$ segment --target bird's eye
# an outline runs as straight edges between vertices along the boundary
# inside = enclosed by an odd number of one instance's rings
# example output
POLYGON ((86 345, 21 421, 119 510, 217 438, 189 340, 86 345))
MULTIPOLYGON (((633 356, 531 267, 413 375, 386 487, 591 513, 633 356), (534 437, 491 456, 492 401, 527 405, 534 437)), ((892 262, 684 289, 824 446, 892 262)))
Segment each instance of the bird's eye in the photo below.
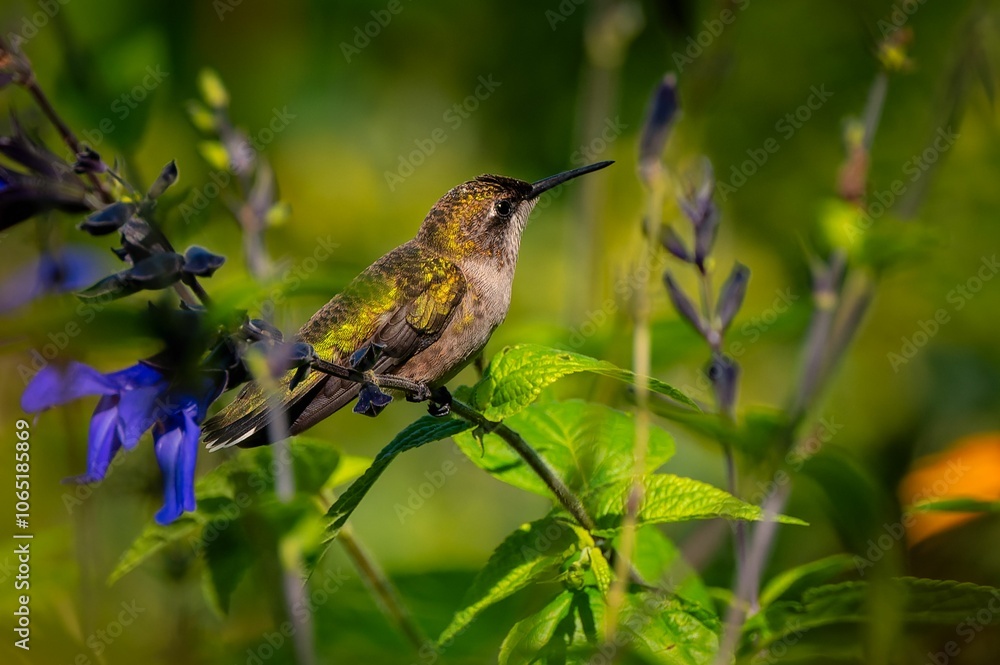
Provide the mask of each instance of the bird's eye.
POLYGON ((513 211, 513 207, 512 203, 508 200, 504 199, 499 201, 495 204, 495 210, 498 216, 505 218, 510 216, 513 211))

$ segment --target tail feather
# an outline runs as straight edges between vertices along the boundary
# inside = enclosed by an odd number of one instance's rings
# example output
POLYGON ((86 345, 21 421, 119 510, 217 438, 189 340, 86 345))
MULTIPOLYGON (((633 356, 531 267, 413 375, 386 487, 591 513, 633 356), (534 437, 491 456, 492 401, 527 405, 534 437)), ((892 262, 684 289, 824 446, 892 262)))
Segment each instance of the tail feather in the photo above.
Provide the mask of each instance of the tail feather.
POLYGON ((285 427, 292 425, 308 407, 315 397, 324 388, 325 378, 306 390, 298 391, 294 398, 284 400, 277 409, 271 407, 261 389, 255 384, 248 385, 235 400, 218 414, 205 422, 202 428, 202 434, 207 450, 213 451, 232 446, 247 448, 273 443, 270 429, 278 414, 282 413, 285 427))

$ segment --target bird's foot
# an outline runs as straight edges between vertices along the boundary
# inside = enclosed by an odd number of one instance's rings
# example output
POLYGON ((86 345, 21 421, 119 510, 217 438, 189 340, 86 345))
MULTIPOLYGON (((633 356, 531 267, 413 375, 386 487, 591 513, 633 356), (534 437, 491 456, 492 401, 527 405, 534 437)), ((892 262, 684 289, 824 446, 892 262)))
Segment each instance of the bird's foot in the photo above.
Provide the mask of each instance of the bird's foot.
POLYGON ((431 391, 428 408, 428 412, 431 416, 438 417, 443 417, 449 415, 451 411, 452 397, 450 393, 445 386, 439 386, 431 391))

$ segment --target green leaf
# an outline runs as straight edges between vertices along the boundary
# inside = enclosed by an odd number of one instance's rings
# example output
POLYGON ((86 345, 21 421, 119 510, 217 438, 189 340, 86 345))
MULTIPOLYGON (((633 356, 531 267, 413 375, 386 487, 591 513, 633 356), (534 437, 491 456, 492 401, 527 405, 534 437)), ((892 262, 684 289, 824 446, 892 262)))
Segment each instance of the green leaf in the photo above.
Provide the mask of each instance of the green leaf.
POLYGON ((601 635, 605 625, 606 604, 603 596, 597 588, 586 587, 580 590, 563 592, 539 612, 515 624, 501 646, 499 661, 500 665, 517 665, 537 663, 581 664, 595 661, 596 654, 602 654, 604 663, 622 659, 623 652, 639 655, 647 662, 669 665, 699 665, 710 662, 718 648, 719 621, 713 614, 694 604, 674 596, 649 592, 630 594, 625 598, 619 617, 619 635, 606 645, 601 635))
POLYGON ((968 513, 993 513, 1000 512, 1000 501, 994 501, 969 498, 950 498, 930 500, 912 505, 908 510, 922 512, 930 512, 934 511, 968 513))
POLYGON ((539 520, 524 525, 507 537, 495 550, 484 568, 478 573, 466 595, 464 604, 438 638, 438 645, 451 641, 471 623, 483 610, 529 585, 533 581, 556 570, 569 553, 574 550, 582 543, 592 544, 592 540, 571 523, 553 516, 548 516, 539 520))
POLYGON ((819 585, 848 570, 855 568, 852 556, 845 554, 836 554, 784 571, 773 577, 765 586, 761 593, 759 598, 761 606, 766 606, 783 597, 800 595, 807 588, 819 585))
MULTIPOLYGON (((611 363, 575 353, 534 345, 520 345, 506 348, 494 356, 479 383, 472 390, 472 406, 481 412, 488 420, 499 421, 518 413, 536 399, 544 388, 566 375, 582 372, 596 373, 630 383, 636 383, 636 375, 611 363)), ((679 390, 655 378, 647 378, 649 390, 665 395, 697 410, 697 405, 679 390)))
MULTIPOLYGON (((634 470, 633 454, 635 435, 634 421, 631 415, 606 406, 577 400, 561 402, 533 404, 504 422, 521 435, 553 468, 570 489, 580 492, 592 487, 631 477, 634 470)), ((552 496, 550 489, 513 449, 495 434, 485 435, 482 447, 471 431, 455 436, 456 443, 471 461, 499 479, 516 487, 548 497, 552 496)), ((644 471, 653 472, 672 457, 675 449, 672 437, 659 427, 651 427, 644 471)))
MULTIPOLYGON (((643 477, 643 500, 637 515, 638 525, 718 518, 752 521, 765 520, 761 507, 747 503, 718 488, 702 482, 669 474, 654 474, 643 477)), ((597 488, 583 496, 583 502, 597 524, 597 534, 608 535, 619 529, 625 514, 627 502, 633 488, 633 482, 628 479, 597 488)), ((784 524, 806 525, 803 521, 778 514, 773 520, 784 524)))
MULTIPOLYGON (((246 507, 273 492, 273 467, 275 462, 272 447, 263 447, 240 452, 196 481, 195 486, 197 509, 182 516, 169 525, 162 525, 151 521, 122 557, 108 579, 108 583, 112 584, 168 545, 189 538, 197 538, 196 549, 201 549, 204 543, 200 541, 204 528, 214 520, 228 528, 241 517, 246 507)), ((333 476, 340 462, 340 453, 329 442, 301 437, 293 437, 287 449, 295 474, 297 492, 308 494, 314 494, 333 476)), ((212 536, 223 529, 213 529, 212 536)))
POLYGON ((596 547, 592 547, 588 549, 590 557, 592 571, 598 588, 602 594, 607 594, 610 588, 612 577, 612 570, 607 560, 600 549, 596 547))
POLYGON ((447 438, 471 428, 473 423, 459 419, 443 419, 430 416, 424 416, 403 429, 375 458, 370 467, 354 482, 348 488, 329 509, 325 518, 325 543, 332 541, 372 486, 395 457, 404 451, 419 447, 432 442, 447 438))
MULTIPOLYGON (((869 622, 874 618, 868 610, 869 603, 874 596, 884 598, 887 594, 898 595, 899 619, 908 624, 956 624, 978 614, 982 609, 992 607, 1000 596, 1000 589, 963 582, 903 577, 876 584, 863 581, 854 581, 809 588, 799 601, 778 601, 764 611, 768 631, 754 649, 759 649, 790 634, 800 634, 813 628, 846 623, 853 624, 869 622)), ((991 611, 986 623, 1000 623, 1000 613, 991 611)), ((887 617, 879 616, 878 621, 887 621, 887 617)))
POLYGON ((203 543, 202 548, 206 562, 204 581, 208 596, 213 606, 220 615, 228 614, 232 593, 256 559, 253 546, 246 536, 241 524, 235 523, 219 531, 216 537, 203 543))
MULTIPOLYGON (((515 624, 502 643, 498 659, 498 665, 529 665, 540 662, 544 663, 550 661, 539 659, 538 655, 551 644, 550 652, 560 647, 565 648, 561 641, 556 639, 557 632, 563 634, 568 632, 571 638, 576 632, 577 625, 571 610, 578 595, 585 595, 584 591, 562 593, 540 611, 515 624)), ((551 662, 573 662, 565 660, 560 661, 551 657, 551 662)), ((546 654, 552 656, 557 654, 546 654)))
POLYGON ((662 586, 672 590, 680 596, 706 607, 713 607, 714 601, 695 569, 688 564, 674 543, 664 535, 657 525, 647 525, 638 529, 632 561, 642 578, 651 583, 658 583, 662 586))

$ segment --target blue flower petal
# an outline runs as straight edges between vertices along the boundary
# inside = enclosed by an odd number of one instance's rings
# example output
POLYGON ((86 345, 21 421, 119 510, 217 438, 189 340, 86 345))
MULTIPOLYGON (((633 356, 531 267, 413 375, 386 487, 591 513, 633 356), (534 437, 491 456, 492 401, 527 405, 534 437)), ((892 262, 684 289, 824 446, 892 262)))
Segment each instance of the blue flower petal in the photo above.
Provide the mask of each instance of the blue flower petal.
POLYGON ((184 438, 181 451, 181 457, 179 465, 181 472, 177 478, 178 485, 177 491, 182 500, 182 504, 185 511, 193 511, 196 507, 196 501, 194 489, 194 479, 196 468, 198 445, 200 437, 200 426, 196 421, 198 410, 197 405, 193 402, 184 407, 184 438))
POLYGON ((108 378, 114 381, 124 389, 131 389, 137 387, 151 386, 157 384, 166 384, 164 374, 159 370, 143 362, 137 364, 116 372, 109 374, 108 378))
POLYGON ((121 441, 117 432, 118 410, 116 396, 103 396, 99 401, 91 420, 88 439, 87 473, 72 480, 77 482, 88 483, 96 482, 104 478, 112 460, 121 448, 121 441))
POLYGON ((82 363, 70 362, 64 367, 56 367, 49 365, 43 368, 35 375, 22 394, 21 405, 24 411, 30 413, 38 412, 88 395, 111 395, 118 391, 118 386, 115 380, 82 363))
POLYGON ((118 408, 118 429, 122 444, 127 449, 132 450, 145 432, 152 427, 158 414, 158 402, 162 389, 158 384, 150 386, 133 388, 122 391, 118 408))
POLYGON ((154 447, 157 460, 163 476, 164 498, 164 506, 155 514, 155 521, 162 525, 170 524, 182 514, 183 508, 177 492, 178 464, 184 438, 182 423, 177 421, 176 417, 171 417, 165 425, 160 422, 154 430, 154 447))
POLYGON ((191 511, 195 509, 194 479, 197 456, 197 447, 201 429, 196 421, 198 409, 196 402, 189 399, 176 411, 170 414, 154 431, 156 456, 164 478, 164 505, 154 518, 160 524, 168 524, 176 519, 185 511, 191 511))

